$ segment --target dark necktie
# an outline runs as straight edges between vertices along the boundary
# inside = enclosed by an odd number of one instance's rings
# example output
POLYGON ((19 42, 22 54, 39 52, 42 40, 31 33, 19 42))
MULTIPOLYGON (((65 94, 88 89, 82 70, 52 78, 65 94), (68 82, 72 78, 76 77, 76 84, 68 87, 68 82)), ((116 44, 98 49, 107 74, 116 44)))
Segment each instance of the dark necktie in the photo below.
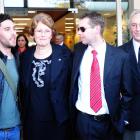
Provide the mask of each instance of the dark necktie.
POLYGON ((100 70, 98 61, 97 56, 96 58, 97 52, 94 50, 92 51, 93 55, 93 60, 91 68, 90 81, 90 107, 95 111, 93 112, 98 112, 102 106, 101 91, 101 83, 100 74, 100 70))

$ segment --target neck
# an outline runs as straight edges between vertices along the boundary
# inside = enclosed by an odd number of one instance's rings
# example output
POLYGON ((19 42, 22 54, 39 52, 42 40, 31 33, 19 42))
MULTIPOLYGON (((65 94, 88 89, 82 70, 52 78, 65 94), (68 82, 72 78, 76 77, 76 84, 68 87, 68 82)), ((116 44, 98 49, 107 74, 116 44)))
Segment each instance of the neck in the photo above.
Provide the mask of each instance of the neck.
POLYGON ((45 47, 36 46, 36 49, 34 54, 35 58, 42 59, 46 58, 50 56, 52 52, 52 48, 51 45, 49 45, 45 47))
POLYGON ((100 38, 99 38, 95 41, 91 43, 91 46, 95 49, 100 46, 102 46, 100 45, 104 43, 104 39, 102 37, 100 38))
POLYGON ((19 53, 21 53, 25 51, 26 49, 26 47, 19 47, 18 49, 19 53))
POLYGON ((11 51, 11 48, 5 47, 1 45, 0 46, 0 50, 4 55, 8 57, 8 59, 12 59, 13 57, 13 55, 11 51))

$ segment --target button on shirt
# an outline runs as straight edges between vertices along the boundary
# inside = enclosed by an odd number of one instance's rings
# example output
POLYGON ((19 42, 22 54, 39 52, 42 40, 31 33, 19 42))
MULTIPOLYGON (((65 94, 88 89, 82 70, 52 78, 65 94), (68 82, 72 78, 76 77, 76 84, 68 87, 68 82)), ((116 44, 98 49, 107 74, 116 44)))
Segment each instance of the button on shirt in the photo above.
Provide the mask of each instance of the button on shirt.
POLYGON ((105 57, 106 48, 106 44, 105 42, 102 44, 96 50, 98 54, 97 57, 99 63, 100 69, 101 87, 102 104, 102 108, 96 113, 91 109, 90 104, 90 77, 91 67, 93 59, 93 54, 91 53, 93 49, 93 47, 89 46, 88 47, 85 52, 82 59, 79 71, 80 73, 78 80, 78 88, 79 86, 78 98, 76 102, 76 108, 80 111, 89 114, 94 115, 109 114, 107 103, 105 99, 104 87, 103 82, 104 65, 105 57))

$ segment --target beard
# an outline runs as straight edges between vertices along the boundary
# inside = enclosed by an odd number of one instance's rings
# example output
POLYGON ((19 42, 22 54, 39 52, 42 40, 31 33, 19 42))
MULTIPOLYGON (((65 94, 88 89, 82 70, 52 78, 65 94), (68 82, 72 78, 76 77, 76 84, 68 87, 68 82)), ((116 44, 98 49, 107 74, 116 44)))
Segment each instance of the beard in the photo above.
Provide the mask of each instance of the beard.
POLYGON ((5 48, 14 48, 16 45, 16 43, 14 42, 0 42, 1 45, 5 48))
POLYGON ((14 48, 16 46, 5 46, 8 48, 14 48))

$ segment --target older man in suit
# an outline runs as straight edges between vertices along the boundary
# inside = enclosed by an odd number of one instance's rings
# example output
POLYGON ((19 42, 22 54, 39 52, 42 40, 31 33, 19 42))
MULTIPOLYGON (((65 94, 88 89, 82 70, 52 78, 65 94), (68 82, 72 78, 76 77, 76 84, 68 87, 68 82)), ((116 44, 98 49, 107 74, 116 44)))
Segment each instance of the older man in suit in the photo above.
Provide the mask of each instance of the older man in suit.
POLYGON ((69 50, 68 46, 64 43, 64 35, 60 33, 57 33, 55 36, 55 44, 56 44, 67 50, 68 49, 69 50))
POLYGON ((124 127, 129 121, 128 117, 129 111, 129 107, 131 99, 131 82, 130 67, 128 59, 128 54, 120 48, 113 47, 106 43, 103 37, 104 22, 104 18, 100 14, 95 12, 90 12, 92 13, 87 13, 81 17, 79 23, 78 27, 77 32, 80 37, 81 42, 75 45, 72 76, 71 91, 70 98, 72 118, 75 119, 75 124, 77 139, 80 140, 108 140, 115 139, 119 140, 121 137, 116 137, 124 131, 124 127))
POLYGON ((124 135, 124 140, 140 140, 140 112, 138 108, 140 107, 140 10, 134 10, 130 16, 129 25, 130 32, 132 36, 132 39, 128 42, 121 46, 130 56, 130 60, 131 72, 133 76, 132 82, 133 86, 133 90, 134 96, 131 107, 130 122, 127 128, 128 128, 124 135))

